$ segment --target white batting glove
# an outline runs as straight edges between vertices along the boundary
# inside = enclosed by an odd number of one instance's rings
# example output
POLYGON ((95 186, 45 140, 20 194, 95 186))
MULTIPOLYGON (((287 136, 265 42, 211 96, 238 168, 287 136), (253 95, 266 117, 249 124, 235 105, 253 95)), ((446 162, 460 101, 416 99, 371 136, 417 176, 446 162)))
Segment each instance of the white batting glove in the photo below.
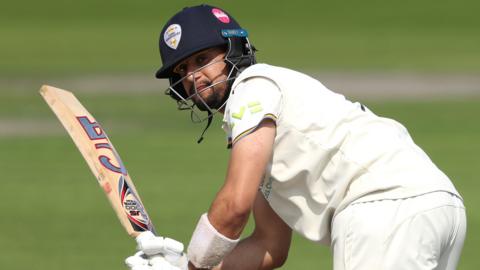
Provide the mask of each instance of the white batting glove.
POLYGON ((146 231, 141 233, 136 239, 137 245, 137 250, 142 251, 149 256, 157 254, 170 255, 181 255, 185 246, 180 242, 173 239, 156 236, 150 231, 146 231))
POLYGON ((140 251, 135 254, 134 255, 127 258, 126 257, 125 264, 132 270, 149 270, 150 268, 150 266, 148 264, 148 260, 142 251, 140 251))
POLYGON ((159 237, 154 235, 151 231, 141 233, 136 239, 137 243, 137 250, 139 250, 135 255, 128 257, 125 261, 126 265, 132 270, 184 270, 188 269, 188 260, 186 256, 183 252, 184 247, 182 243, 170 238, 159 237))
POLYGON ((149 265, 151 265, 152 269, 153 270, 187 270, 188 268, 188 261, 185 255, 184 255, 180 258, 176 258, 176 259, 172 261, 172 258, 168 258, 160 255, 155 255, 151 257, 149 261, 149 265))
POLYGON ((145 255, 141 250, 134 255, 129 257, 125 261, 126 265, 128 266, 130 270, 188 270, 188 261, 185 255, 172 261, 172 258, 167 259, 165 256, 157 254, 158 255, 149 256, 145 255))

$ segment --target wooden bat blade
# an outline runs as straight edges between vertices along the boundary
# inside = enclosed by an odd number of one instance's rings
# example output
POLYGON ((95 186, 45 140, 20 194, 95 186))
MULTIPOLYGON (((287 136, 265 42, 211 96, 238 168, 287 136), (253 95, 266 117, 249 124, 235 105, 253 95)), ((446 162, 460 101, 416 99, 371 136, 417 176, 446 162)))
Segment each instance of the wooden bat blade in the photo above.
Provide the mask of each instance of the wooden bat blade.
POLYGON ((39 90, 42 96, 65 128, 79 150, 105 193, 122 225, 130 236, 135 237, 142 232, 148 230, 155 233, 153 225, 147 213, 132 181, 118 154, 107 135, 100 125, 71 92, 50 86, 45 85, 39 90))

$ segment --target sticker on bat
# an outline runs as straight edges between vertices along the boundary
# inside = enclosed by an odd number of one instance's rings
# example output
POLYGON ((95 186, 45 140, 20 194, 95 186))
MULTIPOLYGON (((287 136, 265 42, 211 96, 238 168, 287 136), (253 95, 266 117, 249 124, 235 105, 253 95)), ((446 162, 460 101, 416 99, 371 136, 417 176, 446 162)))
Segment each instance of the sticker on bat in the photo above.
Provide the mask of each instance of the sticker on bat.
MULTIPOLYGON (((102 155, 98 157, 98 158, 100 162, 103 166, 111 171, 121 174, 125 175, 126 177, 127 173, 127 172, 121 161, 118 157, 118 155, 114 155, 117 157, 117 162, 118 162, 120 166, 116 166, 112 164, 111 159, 110 157, 103 155, 102 155)), ((115 154, 115 153, 113 150, 112 152, 115 154)))
POLYGON ((119 174, 128 175, 127 171, 123 163, 118 154, 115 150, 110 144, 109 140, 106 134, 98 122, 90 120, 87 116, 78 116, 77 119, 87 135, 91 141, 103 140, 107 142, 99 142, 95 143, 95 149, 108 149, 113 155, 112 157, 104 155, 98 156, 99 161, 102 165, 102 166, 111 171, 119 174))
POLYGON ((77 119, 83 128, 90 139, 91 140, 95 140, 106 139, 106 135, 101 127, 99 123, 90 121, 87 116, 78 116, 77 119))
POLYGON ((135 193, 129 186, 127 182, 123 176, 120 176, 119 183, 119 190, 120 200, 123 207, 131 224, 135 231, 145 231, 149 230, 155 233, 152 223, 141 202, 138 197, 135 193))

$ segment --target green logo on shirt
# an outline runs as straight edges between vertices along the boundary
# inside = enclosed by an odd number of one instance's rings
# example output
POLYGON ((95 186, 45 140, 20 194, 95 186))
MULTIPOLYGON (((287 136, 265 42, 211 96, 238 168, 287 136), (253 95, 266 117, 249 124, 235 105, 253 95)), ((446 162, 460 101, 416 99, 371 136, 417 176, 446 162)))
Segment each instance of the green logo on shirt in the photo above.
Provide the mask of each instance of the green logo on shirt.
POLYGON ((260 103, 261 102, 256 101, 254 102, 252 102, 248 103, 248 106, 250 110, 251 115, 252 114, 262 111, 263 109, 260 103))
MULTIPOLYGON (((263 109, 260 102, 256 101, 254 102, 249 102, 247 105, 251 114, 257 113, 262 111, 263 109)), ((240 111, 236 113, 232 113, 232 117, 240 120, 242 119, 245 112, 245 106, 241 106, 243 107, 240 107, 240 111)))
POLYGON ((242 119, 245 111, 245 107, 243 106, 239 109, 241 110, 237 113, 232 113, 232 117, 240 120, 242 119))

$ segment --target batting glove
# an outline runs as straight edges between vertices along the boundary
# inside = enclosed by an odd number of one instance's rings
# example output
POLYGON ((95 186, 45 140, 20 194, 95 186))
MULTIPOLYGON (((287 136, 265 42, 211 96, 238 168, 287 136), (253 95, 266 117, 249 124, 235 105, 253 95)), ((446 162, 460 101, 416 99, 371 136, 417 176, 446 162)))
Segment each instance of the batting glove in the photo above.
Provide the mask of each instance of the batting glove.
POLYGON ((149 231, 141 233, 136 239, 137 243, 137 250, 139 250, 135 255, 128 257, 125 261, 126 265, 132 270, 188 270, 188 259, 183 251, 184 247, 182 243, 170 238, 158 237, 149 231))

